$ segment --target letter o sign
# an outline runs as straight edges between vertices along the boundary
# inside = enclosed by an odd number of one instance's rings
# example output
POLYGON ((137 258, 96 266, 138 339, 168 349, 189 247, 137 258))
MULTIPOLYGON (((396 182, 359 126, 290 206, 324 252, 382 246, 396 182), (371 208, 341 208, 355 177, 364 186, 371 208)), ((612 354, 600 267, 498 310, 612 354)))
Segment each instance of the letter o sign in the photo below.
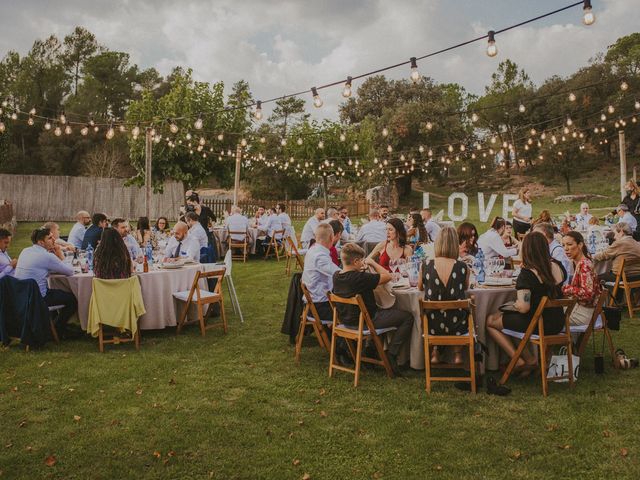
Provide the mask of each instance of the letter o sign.
POLYGON ((466 194, 459 192, 450 195, 448 199, 448 214, 449 218, 453 221, 461 221, 465 220, 468 216, 468 198, 466 194), (460 215, 455 215, 454 210, 454 203, 456 199, 460 199, 462 202, 462 210, 460 215))

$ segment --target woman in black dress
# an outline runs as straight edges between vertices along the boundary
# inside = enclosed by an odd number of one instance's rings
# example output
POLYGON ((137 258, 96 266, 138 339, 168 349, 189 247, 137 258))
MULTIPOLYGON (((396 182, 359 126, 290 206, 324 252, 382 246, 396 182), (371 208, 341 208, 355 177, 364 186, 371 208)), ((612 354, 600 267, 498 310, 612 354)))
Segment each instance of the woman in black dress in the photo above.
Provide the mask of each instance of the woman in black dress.
MULTIPOLYGON (((422 266, 418 285, 419 289, 424 291, 424 299, 430 301, 445 301, 460 300, 465 298, 465 291, 468 287, 468 281, 469 267, 463 262, 458 260, 459 246, 458 236, 455 229, 451 227, 443 227, 435 242, 435 258, 422 266)), ((450 310, 448 311, 428 311, 429 331, 430 335, 463 335, 468 333, 467 310, 450 310)), ((462 346, 454 346, 454 364, 463 364, 462 353, 462 346)), ((439 363, 439 351, 434 347, 431 358, 431 363, 439 363)))
MULTIPOLYGON (((540 232, 531 232, 524 237, 522 244, 522 267, 521 272, 516 282, 517 300, 509 307, 512 311, 497 312, 488 316, 487 321, 488 333, 497 344, 512 358, 515 353, 515 349, 510 337, 502 333, 503 328, 525 333, 542 298, 546 296, 553 299, 562 297, 561 287, 566 277, 566 273, 559 263, 551 259, 548 248, 547 238, 540 232)), ((545 309, 543 317, 544 332, 551 335, 559 333, 564 325, 564 313, 562 308, 545 309)), ((525 348, 517 363, 516 367, 529 369, 536 367, 536 361, 525 348)), ((538 333, 537 326, 533 333, 538 333)))

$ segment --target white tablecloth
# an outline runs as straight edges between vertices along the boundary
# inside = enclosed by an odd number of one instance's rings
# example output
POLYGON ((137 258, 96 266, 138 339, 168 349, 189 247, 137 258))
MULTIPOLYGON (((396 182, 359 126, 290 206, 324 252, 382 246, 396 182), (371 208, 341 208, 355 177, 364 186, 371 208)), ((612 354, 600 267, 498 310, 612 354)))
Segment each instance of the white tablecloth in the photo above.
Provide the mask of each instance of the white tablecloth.
MULTIPOLYGON (((224 255, 226 252, 228 232, 227 228, 217 227, 212 230, 217 239, 220 250, 221 255, 224 255)), ((256 244, 259 231, 257 228, 251 228, 251 226, 248 230, 249 237, 248 242, 249 250, 251 254, 256 254, 256 244)))
MULTIPOLYGON (((197 271, 201 270, 202 266, 198 264, 184 266, 178 269, 163 269, 155 270, 145 273, 138 273, 145 307, 147 313, 140 318, 138 326, 142 329, 160 329, 177 325, 177 321, 183 304, 174 300, 172 293, 190 289, 197 271)), ((77 274, 70 277, 55 275, 50 276, 49 281, 50 288, 60 289, 73 293, 78 301, 78 315, 82 329, 86 331, 90 300, 92 292, 92 273, 86 274, 77 274)), ((208 290, 206 282, 202 281, 201 288, 208 290)))

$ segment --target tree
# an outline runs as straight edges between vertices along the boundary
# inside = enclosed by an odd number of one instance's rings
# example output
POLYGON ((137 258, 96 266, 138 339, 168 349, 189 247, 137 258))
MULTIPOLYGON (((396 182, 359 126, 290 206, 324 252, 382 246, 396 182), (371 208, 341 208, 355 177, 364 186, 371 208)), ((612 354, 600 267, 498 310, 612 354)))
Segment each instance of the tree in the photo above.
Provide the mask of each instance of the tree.
POLYGON ((72 33, 64 37, 62 58, 63 64, 67 73, 71 78, 74 87, 73 91, 74 95, 78 95, 78 87, 81 76, 82 69, 86 61, 102 49, 98 44, 94 35, 83 27, 77 26, 72 33))
POLYGON ((276 131, 281 131, 281 136, 286 136, 288 131, 287 127, 300 121, 304 121, 308 119, 309 115, 305 113, 305 102, 303 99, 295 97, 289 97, 284 99, 280 99, 275 102, 276 106, 273 110, 268 120, 276 131))

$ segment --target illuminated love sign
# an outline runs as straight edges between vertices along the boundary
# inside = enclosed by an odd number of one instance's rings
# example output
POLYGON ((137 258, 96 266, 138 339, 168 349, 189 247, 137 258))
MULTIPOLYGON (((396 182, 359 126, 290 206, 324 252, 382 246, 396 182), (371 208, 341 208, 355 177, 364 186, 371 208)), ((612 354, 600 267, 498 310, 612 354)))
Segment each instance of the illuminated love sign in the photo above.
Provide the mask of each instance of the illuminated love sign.
MULTIPOLYGON (((465 193, 459 192, 454 192, 448 198, 447 215, 450 220, 457 222, 463 221, 468 217, 469 199, 465 193)), ((477 193, 478 201, 479 217, 481 222, 486 223, 492 218, 491 213, 495 205, 498 195, 494 193, 490 194, 488 201, 485 201, 485 194, 481 192, 477 193)), ((513 202, 518 199, 517 195, 511 194, 503 194, 502 205, 502 217, 508 220, 511 211, 513 202)), ((430 203, 429 192, 423 193, 423 208, 429 208, 430 203)), ((433 215, 435 217, 444 215, 444 210, 441 210, 433 215)))

